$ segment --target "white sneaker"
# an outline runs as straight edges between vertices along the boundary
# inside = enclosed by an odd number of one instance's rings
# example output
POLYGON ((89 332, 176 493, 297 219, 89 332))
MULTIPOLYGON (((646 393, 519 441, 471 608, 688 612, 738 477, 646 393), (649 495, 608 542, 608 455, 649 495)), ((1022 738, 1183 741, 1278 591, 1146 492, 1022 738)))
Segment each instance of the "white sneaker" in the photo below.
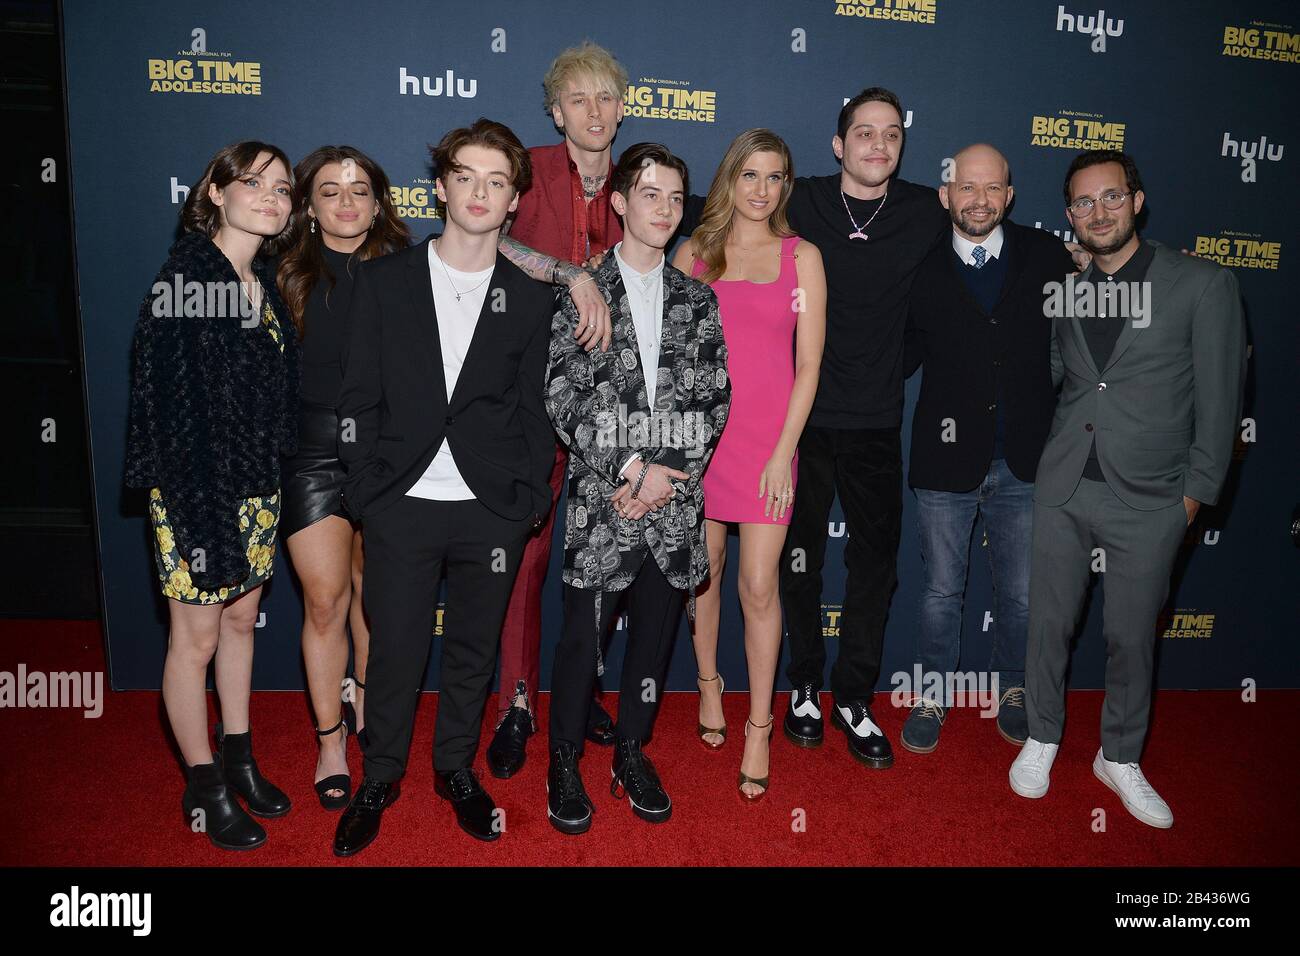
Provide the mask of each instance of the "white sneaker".
POLYGON ((1096 777, 1120 797, 1126 809, 1141 822, 1156 828, 1170 828, 1173 824, 1173 815, 1167 804, 1149 784, 1142 773, 1138 763, 1122 763, 1106 760, 1100 748, 1093 762, 1093 771, 1096 777))
POLYGON ((1011 789, 1020 796, 1033 799, 1040 798, 1047 793, 1049 786, 1050 770, 1058 750, 1058 744, 1047 744, 1039 742, 1030 737, 1026 741, 1010 769, 1009 778, 1011 789))

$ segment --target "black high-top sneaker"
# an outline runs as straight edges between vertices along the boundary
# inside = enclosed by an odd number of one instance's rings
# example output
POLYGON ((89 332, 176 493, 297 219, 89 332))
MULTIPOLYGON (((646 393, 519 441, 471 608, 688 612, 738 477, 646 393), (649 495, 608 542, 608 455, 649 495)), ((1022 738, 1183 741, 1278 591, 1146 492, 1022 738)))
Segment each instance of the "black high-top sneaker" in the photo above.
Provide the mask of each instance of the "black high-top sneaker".
POLYGON ((652 763, 642 751, 640 740, 617 738, 612 769, 611 794, 620 800, 625 793, 631 804, 635 815, 649 822, 664 822, 671 817, 671 801, 663 787, 652 763))
POLYGON ((561 832, 572 835, 584 833, 590 828, 594 809, 583 785, 578 765, 578 753, 570 743, 560 743, 551 749, 547 782, 548 804, 548 818, 554 827, 561 832))

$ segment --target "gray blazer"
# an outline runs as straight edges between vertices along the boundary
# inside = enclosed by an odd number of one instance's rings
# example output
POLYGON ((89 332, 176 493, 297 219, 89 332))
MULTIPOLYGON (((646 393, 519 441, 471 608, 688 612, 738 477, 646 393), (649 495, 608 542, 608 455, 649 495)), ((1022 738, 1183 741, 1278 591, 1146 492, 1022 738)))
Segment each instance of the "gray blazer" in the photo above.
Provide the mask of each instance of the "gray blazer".
MULTIPOLYGON (((1144 323, 1126 321, 1106 368, 1097 369, 1078 318, 1065 314, 1052 319, 1051 361, 1053 380, 1061 389, 1051 430, 1037 470, 1034 499, 1051 507, 1066 503, 1078 486, 1094 437, 1100 466, 1113 492, 1130 507, 1144 512, 1169 506, 1186 496, 1207 504, 1216 504, 1230 463, 1240 413, 1246 369, 1246 331, 1237 280, 1230 270, 1147 240, 1156 249, 1146 277, 1150 292, 1150 311, 1144 323)), ((1091 279, 1092 266, 1079 279, 1091 279)))

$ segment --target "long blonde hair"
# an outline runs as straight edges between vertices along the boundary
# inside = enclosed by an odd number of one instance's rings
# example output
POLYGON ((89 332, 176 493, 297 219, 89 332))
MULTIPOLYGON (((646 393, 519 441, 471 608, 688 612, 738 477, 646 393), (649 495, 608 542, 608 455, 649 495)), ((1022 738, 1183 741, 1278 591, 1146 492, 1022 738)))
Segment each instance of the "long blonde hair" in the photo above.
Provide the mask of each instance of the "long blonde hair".
POLYGON ((715 175, 708 193, 700 224, 691 236, 695 258, 704 263, 706 269, 698 278, 705 283, 714 281, 727 272, 725 246, 730 233, 734 209, 735 184, 746 163, 754 153, 762 151, 777 153, 782 158, 785 177, 777 204, 768 220, 768 226, 774 236, 785 238, 793 234, 786 214, 794 177, 793 161, 788 146, 777 134, 766 128, 745 130, 731 143, 715 175))

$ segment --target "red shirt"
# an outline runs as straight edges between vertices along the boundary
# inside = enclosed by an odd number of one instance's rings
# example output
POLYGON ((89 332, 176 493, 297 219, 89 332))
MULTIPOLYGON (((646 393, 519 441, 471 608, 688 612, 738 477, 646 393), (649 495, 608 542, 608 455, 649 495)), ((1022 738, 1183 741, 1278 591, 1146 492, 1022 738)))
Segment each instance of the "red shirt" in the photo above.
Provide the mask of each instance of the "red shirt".
POLYGON ((605 221, 609 204, 609 178, 607 174, 596 195, 588 203, 581 177, 574 162, 570 156, 569 164, 573 204, 573 225, 570 261, 576 263, 584 262, 592 256, 604 252, 608 247, 605 242, 605 221))
POLYGON ((585 200, 581 179, 564 142, 550 146, 534 147, 529 150, 533 165, 533 185, 521 198, 508 235, 538 251, 579 265, 592 255, 606 251, 623 238, 621 225, 612 208, 608 177, 596 196, 589 203, 585 200))

